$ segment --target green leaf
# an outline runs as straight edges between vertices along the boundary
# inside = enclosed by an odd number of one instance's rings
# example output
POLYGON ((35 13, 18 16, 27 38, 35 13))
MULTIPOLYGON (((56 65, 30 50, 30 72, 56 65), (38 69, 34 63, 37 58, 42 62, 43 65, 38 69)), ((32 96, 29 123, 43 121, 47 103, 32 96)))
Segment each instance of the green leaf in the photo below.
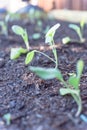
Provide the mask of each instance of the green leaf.
POLYGON ((71 76, 68 81, 70 85, 76 89, 78 89, 79 83, 79 79, 75 76, 71 76))
POLYGON ((70 76, 69 81, 68 79, 69 84, 75 88, 76 89, 78 89, 81 75, 83 70, 84 64, 85 63, 81 60, 80 59, 77 63, 77 75, 74 75, 70 76))
POLYGON ((77 32, 78 35, 80 39, 82 39, 82 35, 81 32, 80 27, 74 24, 69 24, 69 27, 77 32))
POLYGON ((46 79, 51 79, 56 78, 60 80, 61 82, 63 79, 61 72, 57 69, 53 68, 49 68, 48 70, 48 68, 34 67, 29 67, 29 70, 33 71, 35 73, 40 77, 43 79, 48 80, 46 79))
POLYGON ((62 40, 63 44, 67 44, 71 41, 70 37, 64 37, 62 40))
POLYGON ((69 24, 69 27, 77 32, 78 31, 79 33, 80 29, 79 26, 78 26, 74 24, 69 24))
POLYGON ((72 95, 74 94, 78 96, 79 96, 80 90, 75 90, 68 88, 60 88, 60 90, 59 90, 61 95, 73 94, 72 95))
POLYGON ((51 46, 52 44, 53 37, 49 36, 45 38, 45 43, 49 43, 51 46))
POLYGON ((27 53, 27 50, 23 48, 19 47, 21 48, 13 48, 11 49, 10 58, 11 59, 13 60, 19 58, 21 54, 23 54, 27 53))
POLYGON ((29 50, 29 44, 28 39, 28 35, 26 31, 26 29, 24 29, 20 26, 16 25, 13 25, 12 28, 13 32, 18 35, 20 35, 23 39, 27 49, 29 50))
POLYGON ((23 35, 24 31, 25 30, 21 27, 17 25, 13 25, 12 28, 13 32, 18 35, 23 35))
POLYGON ((28 64, 33 60, 35 51, 32 51, 28 53, 25 60, 25 64, 27 65, 28 64))
POLYGON ((61 26, 60 25, 59 23, 51 27, 47 33, 46 32, 45 41, 47 43, 51 43, 53 40, 53 38, 57 29, 61 26))
POLYGON ((64 96, 65 95, 69 94, 73 97, 76 102, 78 106, 78 110, 77 111, 76 116, 80 116, 78 115, 80 114, 82 110, 82 106, 80 94, 80 90, 79 89, 75 90, 77 89, 73 90, 75 89, 65 88, 60 88, 60 94, 64 96))
POLYGON ((81 77, 84 66, 84 62, 81 60, 80 59, 77 63, 77 76, 80 80, 80 76, 81 77))

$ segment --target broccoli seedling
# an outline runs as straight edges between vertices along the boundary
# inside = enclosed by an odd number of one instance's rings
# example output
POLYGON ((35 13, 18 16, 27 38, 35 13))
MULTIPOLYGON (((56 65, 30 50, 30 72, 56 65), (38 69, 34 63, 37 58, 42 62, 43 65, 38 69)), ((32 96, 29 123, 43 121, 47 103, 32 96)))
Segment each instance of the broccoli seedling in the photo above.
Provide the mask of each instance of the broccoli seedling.
POLYGON ((51 47, 52 45, 52 51, 55 59, 56 65, 56 69, 58 65, 58 59, 57 52, 55 47, 54 36, 56 31, 60 26, 59 22, 58 24, 54 25, 51 29, 50 28, 46 35, 45 40, 46 44, 47 42, 51 47))
POLYGON ((51 61, 54 62, 56 65, 55 66, 57 68, 58 65, 58 57, 57 57, 57 51, 56 52, 55 43, 54 43, 54 39, 53 40, 56 31, 59 28, 60 24, 59 23, 51 27, 47 33, 45 37, 45 41, 46 43, 49 43, 49 46, 52 47, 52 52, 53 52, 55 59, 55 60, 44 53, 42 52, 37 50, 33 50, 32 52, 29 52, 26 57, 26 59, 25 59, 25 64, 29 64, 31 61, 33 59, 35 51, 36 53, 39 53, 45 56, 46 57, 51 60, 51 61), (31 58, 32 57, 32 58, 31 58), (30 59, 31 59, 31 60, 30 59))
POLYGON ((54 46, 55 45, 54 40, 53 38, 56 30, 57 29, 59 28, 60 24, 59 23, 55 25, 47 32, 46 36, 46 40, 45 38, 47 44, 48 42, 51 48, 52 45, 52 51, 54 55, 55 59, 55 60, 44 53, 40 51, 36 50, 34 50, 30 51, 30 45, 29 44, 27 31, 21 27, 17 25, 12 26, 12 29, 15 34, 20 35, 23 39, 26 46, 26 48, 21 48, 23 47, 17 48, 12 48, 11 50, 10 57, 11 59, 15 59, 19 58, 21 54, 27 54, 25 60, 25 64, 27 65, 28 64, 33 60, 35 53, 39 53, 43 55, 49 59, 56 64, 56 69, 58 65, 58 61, 57 52, 54 46))
POLYGON ((19 35, 23 38, 26 48, 19 47, 17 48, 11 48, 10 59, 14 60, 15 59, 19 58, 21 54, 26 54, 28 52, 30 45, 29 47, 28 36, 27 31, 20 26, 16 25, 13 25, 12 28, 13 32, 18 35, 19 35))
POLYGON ((72 42, 76 42, 81 43, 85 42, 85 40, 87 39, 83 38, 83 33, 85 22, 83 20, 80 22, 80 26, 79 26, 75 24, 69 24, 69 28, 73 29, 77 34, 79 38, 79 41, 71 38, 69 37, 68 36, 63 38, 62 40, 63 44, 66 44, 72 42))
POLYGON ((26 29, 24 29, 21 27, 17 25, 13 25, 15 26, 12 26, 12 29, 15 34, 20 35, 23 39, 26 46, 26 49, 29 50, 29 46, 28 35, 26 29))
POLYGON ((63 88, 60 88, 60 93, 61 95, 65 95, 69 94, 73 97, 76 102, 78 106, 78 110, 77 111, 76 116, 79 116, 82 110, 82 103, 80 93, 80 87, 79 89, 80 80, 84 66, 84 62, 81 60, 80 59, 77 63, 76 70, 76 74, 69 77, 67 81, 65 81, 62 74, 60 70, 56 68, 51 68, 47 69, 49 68, 34 67, 30 66, 29 69, 30 70, 35 73, 40 77, 45 80, 56 78, 63 84, 63 88))

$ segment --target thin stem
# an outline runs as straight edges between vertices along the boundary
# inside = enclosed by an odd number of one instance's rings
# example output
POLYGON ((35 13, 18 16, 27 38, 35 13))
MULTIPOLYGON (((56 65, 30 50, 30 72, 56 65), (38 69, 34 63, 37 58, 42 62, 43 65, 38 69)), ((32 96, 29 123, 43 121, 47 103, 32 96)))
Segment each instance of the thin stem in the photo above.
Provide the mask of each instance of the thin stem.
POLYGON ((57 62, 55 61, 50 57, 44 53, 36 50, 34 51, 37 52, 43 55, 55 63, 57 62))
MULTIPOLYGON (((56 49, 53 47, 53 51, 52 49, 55 59, 56 63, 55 69, 56 68, 58 67, 58 58, 56 49)), ((52 44, 54 47, 55 45, 54 40, 53 39, 52 44)))
POLYGON ((76 114, 76 116, 79 116, 80 112, 81 114, 82 108, 82 102, 80 96, 77 98, 79 99, 78 102, 78 110, 76 114))
POLYGON ((29 52, 30 47, 29 46, 29 42, 25 42, 26 47, 29 52))
POLYGON ((82 102, 79 94, 78 96, 73 94, 72 95, 78 106, 78 110, 76 114, 76 117, 79 116, 80 112, 81 114, 82 108, 82 102))

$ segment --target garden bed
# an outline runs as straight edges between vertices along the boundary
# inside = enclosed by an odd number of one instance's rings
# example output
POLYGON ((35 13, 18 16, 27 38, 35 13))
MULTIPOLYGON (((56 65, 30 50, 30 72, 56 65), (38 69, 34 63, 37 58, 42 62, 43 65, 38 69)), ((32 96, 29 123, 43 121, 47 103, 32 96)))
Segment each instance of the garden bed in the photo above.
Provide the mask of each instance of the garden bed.
MULTIPOLYGON (((62 86, 57 79, 49 80, 44 81, 37 76, 33 73, 28 70, 28 66, 24 64, 25 56, 26 55, 22 55, 19 59, 15 60, 10 60, 10 49, 13 47, 20 46, 24 46, 23 40, 12 32, 11 27, 12 25, 16 24, 26 28, 28 32, 30 40, 30 46, 40 48, 40 46, 47 46, 44 42, 44 34, 45 33, 41 32, 41 36, 40 38, 36 40, 32 39, 32 36, 35 31, 37 32, 37 30, 35 30, 36 26, 35 24, 31 24, 31 22, 25 21, 21 22, 15 21, 16 22, 9 23, 9 36, 7 37, 3 36, 5 35, 0 35, 0 130, 55 130, 86 130, 87 128, 87 123, 86 123, 79 117, 75 118, 75 113, 77 110, 77 106, 75 102, 71 96, 61 96, 58 91, 62 86), (3 115, 7 114, 5 113, 10 113, 11 115, 11 123, 8 127, 3 119, 3 115)), ((65 36, 69 36, 74 39, 78 39, 78 37, 74 31, 69 28, 68 27, 69 22, 65 22, 56 20, 44 20, 43 23, 42 27, 44 30, 48 24, 51 28, 51 26, 59 22, 61 26, 57 31, 54 39, 58 47, 57 46, 58 59, 59 67, 62 72, 65 79, 67 79, 68 75, 66 74, 70 73, 75 72, 76 63, 80 58, 84 60, 85 66, 84 71, 82 76, 80 85, 82 101, 83 107, 82 114, 87 115, 87 84, 86 86, 87 80, 87 66, 86 68, 87 62, 87 43, 80 44, 78 43, 73 43, 65 45, 62 44, 61 39, 65 36)), ((36 54, 34 60, 29 64, 33 66, 54 67, 54 64, 43 56, 39 54, 36 54)), ((53 56, 51 52, 52 51, 46 48, 42 50, 47 53, 49 56, 53 56)), ((86 39, 87 35, 87 25, 85 25, 84 36, 86 39)))

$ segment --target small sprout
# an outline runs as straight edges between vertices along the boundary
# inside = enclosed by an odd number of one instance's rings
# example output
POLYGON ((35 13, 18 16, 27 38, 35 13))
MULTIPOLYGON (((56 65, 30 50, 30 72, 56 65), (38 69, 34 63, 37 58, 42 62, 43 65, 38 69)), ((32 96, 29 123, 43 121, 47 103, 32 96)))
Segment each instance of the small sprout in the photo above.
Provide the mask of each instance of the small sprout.
POLYGON ((60 26, 59 22, 58 24, 55 25, 50 28, 46 35, 45 42, 51 44, 49 45, 53 45, 54 41, 53 39, 56 31, 60 26))
POLYGON ((23 29, 21 26, 15 25, 11 27, 13 28, 12 29, 15 34, 20 35, 23 39, 26 46, 26 49, 29 50, 29 46, 28 35, 26 29, 23 29))
POLYGON ((80 27, 77 25, 73 24, 69 24, 69 28, 73 29, 77 34, 79 37, 81 43, 85 41, 85 39, 83 37, 83 33, 84 25, 85 25, 83 21, 80 22, 80 27))
MULTIPOLYGON (((80 59, 77 63, 76 70, 77 74, 76 72, 76 76, 73 76, 73 75, 69 77, 68 82, 71 87, 73 87, 73 90, 75 90, 77 94, 71 93, 71 91, 69 92, 68 93, 72 95, 78 106, 78 110, 76 114, 77 117, 81 112, 82 110, 82 104, 81 99, 79 86, 80 82, 80 80, 84 66, 84 62, 81 60, 80 59)), ((70 89, 71 89, 71 88, 70 87, 70 89)), ((61 89, 61 91, 62 91, 62 90, 61 89)))
POLYGON ((21 48, 22 47, 18 48, 13 48, 11 49, 10 58, 11 59, 13 60, 19 58, 21 54, 26 54, 27 53, 27 49, 21 48))
MULTIPOLYGON (((56 64, 56 69, 58 65, 58 59, 56 49, 55 50, 54 46, 52 50, 55 58, 55 60, 44 53, 37 50, 33 50, 30 52, 29 53, 30 49, 30 48, 28 40, 28 35, 26 31, 27 30, 25 30, 21 27, 17 25, 15 25, 13 26, 12 27, 13 32, 17 34, 18 35, 20 35, 23 39, 25 43, 26 47, 26 49, 22 48, 23 47, 17 48, 12 48, 11 51, 10 55, 10 59, 14 59, 12 60, 19 58, 21 54, 26 54, 27 52, 27 55, 25 59, 25 64, 29 64, 33 59, 34 57, 34 53, 36 53, 34 52, 39 53, 43 55, 49 59, 56 64)), ((55 45, 54 42, 53 38, 56 30, 60 25, 61 24, 57 24, 55 25, 50 29, 46 35, 46 40, 48 36, 49 37, 52 39, 51 43, 49 43, 50 47, 51 45, 55 45)), ((36 39, 40 37, 40 34, 33 34, 33 38, 36 39)))
POLYGON ((85 23, 83 19, 80 23, 80 28, 78 25, 74 24, 69 24, 69 28, 73 29, 77 34, 79 38, 79 40, 76 40, 69 37, 66 37, 62 39, 63 44, 66 44, 71 42, 82 43, 86 41, 86 40, 87 39, 83 38, 83 34, 85 23))
POLYGON ((57 24, 50 28, 45 37, 45 42, 49 44, 51 46, 53 46, 53 47, 52 51, 55 58, 56 64, 56 69, 58 65, 58 59, 57 52, 55 48, 54 45, 55 46, 54 40, 54 36, 56 31, 60 26, 59 22, 58 24, 57 24))
POLYGON ((13 28, 12 29, 15 34, 20 35, 23 39, 26 46, 26 49, 21 47, 17 48, 11 48, 10 59, 11 59, 13 60, 18 58, 23 54, 29 53, 28 52, 30 48, 28 40, 28 36, 27 31, 20 26, 16 25, 15 25, 11 27, 13 28))
POLYGON ((69 27, 70 28, 74 30, 76 32, 80 39, 81 42, 83 38, 82 39, 82 35, 80 27, 74 24, 70 24, 69 27))
POLYGON ((80 60, 77 62, 76 71, 77 73, 75 75, 71 75, 67 81, 64 80, 61 72, 59 69, 53 68, 47 69, 49 68, 34 67, 29 67, 29 71, 30 70, 35 73, 40 77, 43 79, 47 80, 50 79, 56 78, 63 84, 64 88, 60 88, 60 94, 63 95, 69 94, 73 97, 76 102, 78 106, 78 110, 77 111, 76 116, 79 116, 80 112, 81 114, 82 108, 82 103, 80 93, 80 87, 79 89, 80 80, 84 66, 84 64, 82 60, 80 60))
POLYGON ((70 37, 64 37, 62 40, 63 44, 66 44, 70 42, 71 41, 70 37))
POLYGON ((3 118, 6 122, 7 125, 10 125, 11 123, 11 115, 12 114, 8 113, 4 115, 3 118))

